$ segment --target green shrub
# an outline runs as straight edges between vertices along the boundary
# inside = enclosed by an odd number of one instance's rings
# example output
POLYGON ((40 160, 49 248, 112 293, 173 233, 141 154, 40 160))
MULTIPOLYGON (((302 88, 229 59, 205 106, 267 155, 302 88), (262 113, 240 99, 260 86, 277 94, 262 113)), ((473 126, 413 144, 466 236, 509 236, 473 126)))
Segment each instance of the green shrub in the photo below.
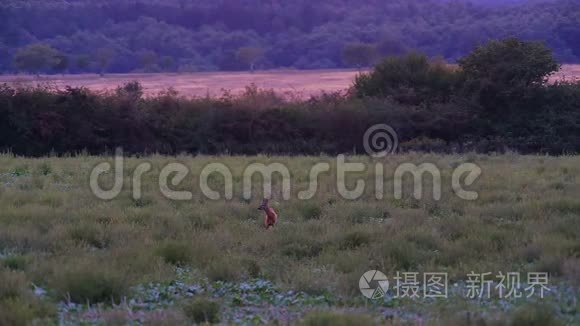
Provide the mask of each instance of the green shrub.
MULTIPOLYGON (((493 40, 476 48, 470 53, 458 61, 466 80, 466 85, 475 89, 481 93, 477 94, 481 96, 487 95, 492 97, 503 98, 513 97, 517 95, 521 96, 535 87, 544 85, 548 80, 549 76, 560 69, 560 65, 555 61, 551 49, 541 42, 521 41, 512 37, 500 40, 493 40)), ((482 99, 486 101, 496 102, 492 99, 482 99)), ((501 108, 493 108, 496 110, 501 108)))
POLYGON ((355 249, 361 246, 366 245, 371 242, 371 238, 370 234, 360 231, 353 231, 346 234, 340 239, 339 244, 339 248, 343 250, 351 249, 355 249))
POLYGON ((240 278, 241 275, 244 271, 244 266, 237 259, 230 257, 220 257, 222 258, 215 259, 210 262, 206 269, 206 274, 210 281, 234 281, 240 278))
POLYGON ((348 326, 371 325, 377 325, 376 321, 371 317, 366 315, 358 314, 345 314, 329 312, 313 312, 308 314, 300 324, 303 326, 348 326))
POLYGON ((15 168, 12 173, 17 176, 24 176, 29 174, 29 170, 28 166, 19 166, 15 168))
POLYGON ((255 259, 249 258, 245 258, 247 259, 242 260, 242 264, 245 268, 249 276, 253 278, 258 278, 262 273, 262 269, 259 263, 255 259))
POLYGON ((143 86, 137 81, 131 81, 126 83, 121 86, 117 87, 116 93, 119 97, 130 101, 135 102, 141 99, 144 93, 143 86))
POLYGON ((19 270, 21 271, 25 269, 28 262, 26 258, 26 257, 18 255, 12 255, 14 256, 9 256, 4 258, 0 260, 2 266, 11 270, 19 270))
POLYGON ((21 297, 25 294, 27 287, 27 281, 25 276, 23 272, 8 271, 4 271, 0 270, 0 301, 8 300, 13 299, 17 299, 21 297))
POLYGON ((579 202, 575 200, 565 199, 564 199, 552 202, 545 205, 545 208, 549 210, 555 211, 561 214, 569 214, 580 215, 580 202, 579 202))
POLYGON ((54 306, 35 297, 33 295, 28 287, 29 283, 26 279, 24 273, 11 271, 4 271, 0 270, 0 325, 29 325, 31 322, 46 318, 56 317, 56 310, 54 306))
POLYGON ((402 56, 388 57, 374 67, 373 72, 366 74, 362 74, 356 77, 353 88, 356 97, 391 97, 399 103, 417 105, 426 102, 448 102, 460 75, 453 69, 448 67, 442 62, 430 61, 428 57, 422 54, 412 53, 402 56))
MULTIPOLYGON (((334 268, 337 272, 344 273, 351 273, 353 272, 362 273, 361 269, 368 265, 369 261, 368 257, 359 251, 343 251, 339 253, 333 252, 328 254, 332 256, 330 256, 330 263, 334 264, 334 268)), ((362 251, 366 251, 366 248, 363 248, 362 251)))
POLYGON ((300 213, 303 219, 308 220, 321 218, 320 217, 322 214, 322 208, 318 205, 315 203, 304 203, 300 208, 300 213))
POLYGON ((100 229, 96 226, 87 224, 81 224, 79 225, 75 225, 70 228, 69 232, 71 239, 72 239, 79 244, 86 245, 101 249, 108 247, 108 240, 104 238, 102 233, 100 229))
POLYGON ((127 293, 128 287, 122 276, 101 270, 92 270, 85 268, 66 273, 60 277, 57 286, 62 297, 68 297, 72 302, 79 303, 110 303, 113 301, 118 303, 127 293))
POLYGON ((166 263, 172 264, 178 266, 186 264, 191 261, 191 250, 190 246, 182 243, 174 242, 169 242, 159 246, 156 250, 156 255, 162 257, 166 263))
POLYGON ((41 175, 46 176, 52 173, 52 168, 49 162, 42 162, 37 168, 37 173, 41 175))
POLYGON ((527 263, 531 263, 541 258, 543 250, 541 246, 537 244, 530 244, 521 250, 521 256, 527 263))
POLYGON ((192 224, 192 225, 195 229, 206 230, 210 230, 214 229, 218 222, 218 220, 217 219, 204 216, 195 215, 191 215, 188 217, 192 224))
POLYGON ((307 243, 303 242, 291 242, 284 245, 280 250, 283 255, 296 259, 312 258, 319 255, 322 250, 322 245, 316 242, 308 241, 307 243))
POLYGON ((387 241, 381 246, 382 251, 381 253, 389 264, 389 266, 395 270, 410 270, 417 267, 418 264, 422 262, 422 257, 421 253, 413 243, 405 241, 401 239, 398 240, 395 239, 387 241))
POLYGON ((6 300, 0 302, 0 325, 12 325, 16 326, 23 325, 29 325, 34 323, 40 325, 51 325, 53 319, 58 315, 54 306, 35 298, 28 298, 24 299, 20 298, 14 298, 6 300))
POLYGON ((185 304, 183 307, 184 314, 192 321, 198 324, 205 323, 209 323, 214 324, 219 322, 220 318, 220 307, 219 303, 203 298, 199 298, 185 304))
POLYGON ((137 199, 132 199, 132 203, 134 207, 141 208, 149 206, 152 204, 153 204, 153 200, 149 198, 141 198, 137 199))
POLYGON ((417 229, 410 233, 406 234, 405 239, 417 245, 419 248, 432 251, 441 249, 441 240, 437 237, 429 230, 425 230, 417 229))

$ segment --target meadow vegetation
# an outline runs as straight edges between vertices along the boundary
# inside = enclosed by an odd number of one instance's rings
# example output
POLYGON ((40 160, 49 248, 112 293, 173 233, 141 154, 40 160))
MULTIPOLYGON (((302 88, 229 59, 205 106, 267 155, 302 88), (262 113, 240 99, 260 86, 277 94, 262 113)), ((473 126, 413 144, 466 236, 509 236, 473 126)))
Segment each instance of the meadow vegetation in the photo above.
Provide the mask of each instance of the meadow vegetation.
MULTIPOLYGON (((0 312, 0 324, 26 323, 32 320, 55 320, 58 310, 63 321, 121 320, 126 322, 137 318, 200 322, 235 322, 301 320, 306 312, 313 311, 303 321, 305 325, 352 324, 356 314, 356 320, 413 320, 419 317, 446 325, 447 319, 464 321, 470 313, 474 320, 517 320, 521 326, 533 319, 570 323, 578 322, 577 298, 580 266, 580 208, 578 204, 580 165, 577 157, 522 156, 513 154, 497 155, 444 155, 413 153, 388 157, 385 162, 385 199, 375 199, 373 168, 363 173, 349 174, 346 182, 351 188, 356 177, 367 181, 367 190, 360 200, 345 200, 336 192, 333 157, 231 156, 149 156, 126 159, 124 192, 110 202, 96 199, 87 184, 91 167, 112 157, 89 156, 26 158, 5 154, 0 157, 0 312), (358 278, 369 269, 379 269, 392 276, 397 272, 449 272, 450 284, 462 287, 469 272, 548 272, 554 292, 539 303, 544 310, 524 309, 534 299, 500 300, 496 298, 481 306, 455 292, 445 304, 392 299, 365 304, 358 288, 358 278), (241 194, 242 170, 252 162, 284 162, 292 173, 292 200, 282 201, 280 180, 274 176, 274 206, 280 216, 279 225, 267 233, 262 227, 262 214, 257 210, 260 200, 244 200, 241 194), (441 202, 431 199, 428 185, 421 201, 412 197, 411 178, 406 179, 403 200, 393 198, 391 173, 402 162, 434 162, 442 171, 443 195, 441 202), (196 187, 201 170, 210 161, 227 164, 234 174, 234 200, 208 200, 196 187), (163 197, 158 188, 159 171, 164 164, 177 160, 190 168, 191 173, 178 188, 192 190, 195 197, 189 201, 173 201, 163 197), (463 201, 453 194, 449 180, 453 168, 466 161, 479 164, 484 173, 470 189, 480 192, 477 201, 463 201), (306 189, 309 169, 319 161, 331 163, 331 173, 320 175, 320 187, 313 200, 298 201, 296 192, 306 189), (151 172, 144 175, 143 198, 134 200, 130 188, 133 168, 145 160, 154 164, 151 172), (295 312, 276 315, 276 308, 295 312), (128 304, 133 314, 126 314, 128 304)), ((210 184, 214 190, 223 189, 223 178, 210 178, 210 184)), ((259 177, 254 184, 254 199, 263 195, 259 177)), ((373 158, 357 156, 347 160, 372 164, 373 158)))
MULTIPOLYGON (((579 152, 580 83, 548 83, 548 77, 560 67, 543 44, 510 38, 481 45, 453 67, 419 54, 386 58, 372 71, 358 76, 348 94, 324 94, 305 101, 284 98, 272 91, 249 86, 241 97, 225 92, 221 98, 182 98, 170 89, 156 97, 144 97, 140 84, 131 82, 110 93, 95 93, 82 88, 53 89, 0 86, 0 175, 0 326, 39 323, 80 324, 270 323, 315 325, 396 324, 429 322, 433 324, 571 325, 579 323, 580 237, 580 158, 566 154, 579 152), (387 295, 382 300, 366 301, 358 289, 361 274, 374 268, 393 276, 398 272, 444 272, 449 274, 449 300, 402 299, 387 295), (468 273, 546 272, 550 276, 550 289, 545 298, 504 299, 496 296, 472 301, 464 297, 468 273), (251 199, 242 196, 243 171, 249 164, 282 162, 290 171, 291 199, 283 200, 280 176, 275 176, 272 202, 281 219, 273 230, 264 230, 258 205, 265 196, 260 177, 253 182, 251 199), (108 154, 120 145, 128 156, 123 173, 123 191, 112 200, 99 200, 88 187, 91 170, 100 162, 114 160, 108 154), (405 178, 402 198, 394 197, 394 172, 401 163, 428 163, 439 168, 443 183, 441 200, 433 199, 431 179, 425 177, 423 198, 413 197, 412 178, 405 178), (223 163, 233 172, 233 199, 209 200, 197 187, 202 169, 209 163, 223 163), (382 159, 362 155, 365 130, 378 123, 387 123, 398 132, 400 152, 382 159), (166 163, 183 162, 191 172, 175 189, 193 191, 191 201, 168 200, 159 187, 159 175, 166 163), (347 161, 365 163, 366 171, 348 174, 345 183, 352 190, 358 177, 366 181, 366 192, 356 200, 345 200, 337 187, 337 160, 332 155, 348 152, 347 161), (466 162, 477 164, 484 172, 470 189, 480 194, 472 201, 461 199, 452 192, 451 176, 454 169, 466 162), (310 168, 321 162, 330 163, 331 171, 318 177, 319 188, 312 199, 299 200, 298 192, 308 189, 310 168), (150 161, 152 169, 143 176, 142 196, 133 197, 132 174, 138 164, 150 161), (385 198, 376 198, 374 164, 384 163, 385 198), (509 151, 536 154, 526 156, 509 151)), ((213 190, 224 189, 224 179, 212 174, 207 183, 213 190)), ((106 174, 101 183, 112 186, 113 173, 106 174)))

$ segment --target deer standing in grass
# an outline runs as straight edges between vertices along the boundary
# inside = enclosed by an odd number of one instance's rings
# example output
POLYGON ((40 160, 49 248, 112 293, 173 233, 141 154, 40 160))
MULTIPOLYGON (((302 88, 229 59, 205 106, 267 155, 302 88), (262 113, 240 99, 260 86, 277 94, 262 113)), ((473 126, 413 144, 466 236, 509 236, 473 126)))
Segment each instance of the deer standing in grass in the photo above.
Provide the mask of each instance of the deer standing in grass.
POLYGON ((269 201, 268 199, 264 199, 261 205, 258 209, 258 210, 262 210, 265 212, 265 216, 264 225, 266 229, 268 229, 276 224, 278 218, 277 214, 273 208, 269 207, 269 201))

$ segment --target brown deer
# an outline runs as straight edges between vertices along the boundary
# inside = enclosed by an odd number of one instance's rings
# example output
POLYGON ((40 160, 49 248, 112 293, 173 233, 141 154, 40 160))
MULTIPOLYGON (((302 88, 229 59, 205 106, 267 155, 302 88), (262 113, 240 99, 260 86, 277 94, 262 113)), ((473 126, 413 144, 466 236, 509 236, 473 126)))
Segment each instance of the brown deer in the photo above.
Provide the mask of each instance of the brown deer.
POLYGON ((278 217, 278 216, 274 209, 269 206, 269 201, 268 199, 264 199, 261 205, 258 209, 258 210, 262 210, 265 212, 265 216, 264 225, 266 229, 268 229, 276 224, 278 217))

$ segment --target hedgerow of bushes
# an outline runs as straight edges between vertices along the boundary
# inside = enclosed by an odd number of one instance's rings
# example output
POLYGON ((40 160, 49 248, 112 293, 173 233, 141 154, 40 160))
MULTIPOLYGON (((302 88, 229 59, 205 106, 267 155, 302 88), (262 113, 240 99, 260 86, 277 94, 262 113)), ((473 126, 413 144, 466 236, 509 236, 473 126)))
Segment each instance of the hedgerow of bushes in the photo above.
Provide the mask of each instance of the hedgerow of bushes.
POLYGON ((31 156, 85 152, 91 154, 110 152, 121 146, 126 153, 158 153, 249 154, 266 153, 277 154, 364 153, 363 135, 370 126, 385 122, 397 131, 402 150, 453 151, 478 151, 483 152, 512 150, 524 153, 574 153, 580 151, 580 84, 568 82, 547 83, 547 77, 559 68, 542 44, 508 39, 487 44, 461 60, 459 67, 451 67, 417 54, 388 58, 378 65, 372 73, 359 75, 348 94, 325 94, 305 100, 288 100, 272 91, 249 86, 243 94, 235 97, 226 92, 221 98, 185 98, 170 90, 153 97, 143 97, 142 86, 135 82, 119 87, 116 92, 98 93, 82 88, 55 90, 45 86, 18 88, 7 85, 0 86, 0 150, 31 156))

